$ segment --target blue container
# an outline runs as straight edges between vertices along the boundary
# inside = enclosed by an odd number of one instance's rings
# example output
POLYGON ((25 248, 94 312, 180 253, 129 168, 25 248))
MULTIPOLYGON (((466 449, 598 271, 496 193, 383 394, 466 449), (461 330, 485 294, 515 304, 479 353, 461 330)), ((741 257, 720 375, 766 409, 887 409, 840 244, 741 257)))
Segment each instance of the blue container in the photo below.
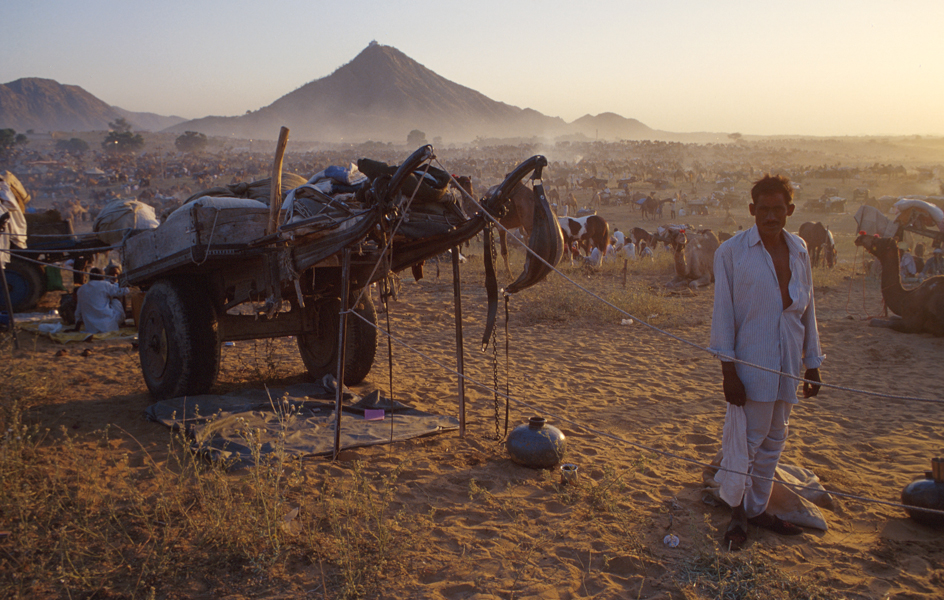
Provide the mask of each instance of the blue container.
POLYGON ((564 434, 555 427, 547 425, 544 417, 530 417, 529 423, 515 428, 509 435, 506 441, 506 447, 513 461, 524 466, 535 468, 550 468, 555 466, 563 459, 566 449, 566 442, 564 434))

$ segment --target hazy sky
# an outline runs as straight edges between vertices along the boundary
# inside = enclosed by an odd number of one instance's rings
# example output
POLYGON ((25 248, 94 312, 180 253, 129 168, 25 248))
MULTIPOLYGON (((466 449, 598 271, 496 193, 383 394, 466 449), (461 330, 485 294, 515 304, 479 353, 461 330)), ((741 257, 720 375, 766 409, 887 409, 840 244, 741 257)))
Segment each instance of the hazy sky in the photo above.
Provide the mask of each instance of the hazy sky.
POLYGON ((711 131, 751 134, 862 135, 915 134, 944 136, 944 0, 801 0, 784 1, 624 0, 517 2, 513 0, 412 1, 224 0, 4 0, 0 29, 0 84, 24 77, 41 77, 79 86, 108 103, 130 110, 193 118, 211 115, 236 115, 268 105, 281 96, 344 65, 374 40, 394 47, 440 75, 500 101, 571 121, 589 113, 613 112, 639 120, 652 128, 678 132, 711 131))

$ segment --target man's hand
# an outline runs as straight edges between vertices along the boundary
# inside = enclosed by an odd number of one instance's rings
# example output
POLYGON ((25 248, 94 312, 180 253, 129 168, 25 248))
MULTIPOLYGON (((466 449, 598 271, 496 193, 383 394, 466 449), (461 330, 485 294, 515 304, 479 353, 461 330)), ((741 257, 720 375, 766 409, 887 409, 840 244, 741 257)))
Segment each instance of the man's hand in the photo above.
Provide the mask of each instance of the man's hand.
POLYGON ((736 406, 744 406, 747 400, 745 386, 737 374, 734 362, 722 362, 723 388, 726 402, 736 406))
POLYGON ((809 398, 817 396, 821 386, 817 384, 822 381, 821 380, 818 367, 813 369, 807 369, 804 374, 804 379, 815 382, 817 383, 809 383, 804 380, 803 387, 803 394, 804 398, 809 398))

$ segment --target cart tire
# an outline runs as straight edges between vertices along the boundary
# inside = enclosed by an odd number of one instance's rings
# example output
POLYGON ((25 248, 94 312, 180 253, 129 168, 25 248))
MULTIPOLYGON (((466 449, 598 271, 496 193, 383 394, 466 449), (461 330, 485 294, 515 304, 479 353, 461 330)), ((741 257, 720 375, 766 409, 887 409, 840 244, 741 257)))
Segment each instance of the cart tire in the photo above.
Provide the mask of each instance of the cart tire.
MULTIPOLYGON (((307 309, 317 328, 313 333, 298 335, 297 342, 302 359, 311 377, 318 381, 328 374, 336 375, 338 357, 337 353, 340 305, 340 300, 336 298, 307 309)), ((376 312, 369 293, 365 293, 360 303, 353 311, 370 321, 371 326, 352 314, 348 319, 344 385, 354 385, 363 381, 368 374, 374 361, 377 345, 377 330, 371 325, 376 325, 376 312)), ((351 293, 351 301, 355 300, 360 290, 351 293)))
MULTIPOLYGON (((45 275, 40 266, 12 257, 11 261, 5 266, 5 272, 8 289, 14 312, 25 312, 35 307, 46 292, 45 275)), ((5 303, 0 309, 6 311, 5 303)), ((0 304, 6 301, 0 297, 0 304)))
POLYGON ((221 350, 217 318, 207 293, 198 282, 184 279, 165 279, 158 282, 148 290, 141 309, 139 321, 139 357, 145 383, 153 396, 160 399, 203 394, 213 385, 219 373, 221 350))

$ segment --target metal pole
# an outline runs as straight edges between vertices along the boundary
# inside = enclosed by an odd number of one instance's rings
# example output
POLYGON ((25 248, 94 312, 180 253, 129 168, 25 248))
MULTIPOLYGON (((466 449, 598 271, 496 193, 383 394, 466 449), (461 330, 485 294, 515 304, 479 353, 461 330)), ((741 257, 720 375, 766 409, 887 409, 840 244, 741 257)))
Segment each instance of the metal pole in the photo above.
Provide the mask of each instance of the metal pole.
MULTIPOLYGON (((14 314, 12 302, 10 295, 5 273, 5 269, 2 260, 0 260, 0 284, 2 284, 3 292, 5 301, 5 305, 7 310, 10 330, 12 334, 15 349, 19 351, 18 341, 15 330, 14 314)), ((12 257, 12 253, 8 255, 12 257)))
POLYGON ((333 459, 337 461, 340 451, 341 415, 342 411, 344 368, 346 357, 346 329, 348 317, 348 310, 350 279, 351 249, 348 247, 343 250, 342 267, 341 298, 341 308, 338 338, 338 360, 336 372, 336 382, 337 386, 335 411, 336 415, 335 428, 335 441, 333 459))
MULTIPOLYGON (((3 293, 5 301, 5 305, 8 315, 10 330, 12 334, 15 349, 19 351, 18 340, 15 331, 14 311, 5 273, 4 264, 2 260, 2 256, 0 256, 0 285, 2 285, 3 293)), ((0 216, 0 232, 4 231, 10 218, 10 213, 7 212, 0 216)), ((12 260, 12 235, 11 242, 8 249, 4 252, 9 260, 12 260)))
POLYGON ((452 255, 453 274, 454 284, 454 297, 456 328, 457 364, 457 369, 460 375, 458 383, 458 387, 459 409, 460 413, 459 420, 459 433, 460 437, 464 437, 465 433, 465 390, 463 336, 462 323, 461 292, 461 287, 459 261, 459 247, 453 247, 451 251, 452 255))

